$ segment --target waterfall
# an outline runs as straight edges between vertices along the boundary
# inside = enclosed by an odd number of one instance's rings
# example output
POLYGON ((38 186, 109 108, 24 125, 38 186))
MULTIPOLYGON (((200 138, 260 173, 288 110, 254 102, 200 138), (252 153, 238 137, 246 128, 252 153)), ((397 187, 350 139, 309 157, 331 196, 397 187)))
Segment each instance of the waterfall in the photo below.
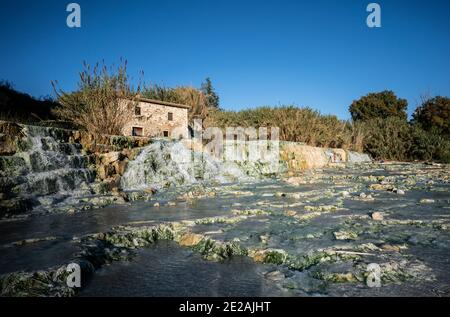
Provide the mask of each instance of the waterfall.
POLYGON ((81 145, 77 144, 69 143, 69 137, 64 131, 50 128, 34 126, 25 126, 24 131, 26 137, 21 140, 21 151, 12 156, 6 157, 2 157, 5 169, 2 179, 2 185, 9 187, 9 192, 15 196, 36 196, 53 194, 58 193, 71 192, 78 188, 84 183, 86 184, 94 181, 95 175, 91 170, 87 169, 88 158, 81 154, 81 145))
POLYGON ((348 163, 369 163, 372 161, 369 155, 368 154, 355 152, 349 151, 348 154, 348 163))
POLYGON ((209 181, 223 183, 239 180, 249 180, 249 177, 244 174, 240 168, 234 164, 229 162, 225 163, 203 152, 199 152, 188 149, 181 142, 173 141, 158 140, 144 148, 134 161, 130 162, 124 175, 121 180, 121 186, 123 190, 140 190, 151 187, 157 189, 167 187, 191 184, 203 181, 209 181))

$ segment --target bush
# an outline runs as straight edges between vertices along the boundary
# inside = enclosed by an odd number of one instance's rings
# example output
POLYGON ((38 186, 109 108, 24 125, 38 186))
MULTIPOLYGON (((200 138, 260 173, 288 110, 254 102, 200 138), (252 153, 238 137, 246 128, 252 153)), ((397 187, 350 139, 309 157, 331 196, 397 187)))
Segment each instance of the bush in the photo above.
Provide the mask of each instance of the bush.
POLYGON ((175 88, 171 88, 155 84, 154 85, 150 85, 142 87, 141 95, 146 98, 151 99, 169 102, 178 103, 182 103, 182 101, 180 97, 176 92, 175 88))
POLYGON ((126 62, 122 61, 118 68, 109 72, 104 64, 100 67, 98 63, 93 69, 84 62, 84 70, 80 73, 79 88, 76 92, 69 93, 56 89, 56 83, 53 83, 56 94, 61 105, 54 110, 55 115, 59 118, 72 122, 80 128, 98 134, 121 134, 125 125, 132 117, 135 103, 132 101, 136 94, 128 82, 128 77, 126 71, 126 62))
POLYGON ((420 107, 418 107, 413 115, 413 122, 419 125, 423 129, 429 131, 435 130, 436 132, 440 132, 450 138, 450 98, 438 96, 431 99, 425 100, 420 107))
POLYGON ((433 129, 430 131, 423 130, 419 125, 415 124, 411 126, 411 141, 410 158, 414 160, 422 160, 429 161, 434 160, 439 161, 445 163, 450 163, 450 140, 442 135, 438 129, 433 129))
POLYGON ((189 123, 195 118, 205 119, 207 117, 209 112, 213 110, 209 103, 208 99, 203 92, 193 87, 187 86, 183 86, 172 88, 156 85, 152 85, 142 88, 142 96, 146 98, 182 104, 189 106, 188 117, 189 123))
POLYGON ((405 120, 397 117, 391 117, 385 119, 377 118, 366 121, 364 125, 365 134, 364 147, 364 151, 376 159, 395 160, 403 161, 408 160, 411 145, 410 126, 405 120))
POLYGON ((287 141, 302 142, 313 146, 334 147, 340 147, 348 149, 361 150, 362 146, 357 147, 356 143, 361 144, 361 129, 347 122, 340 120, 335 116, 323 115, 319 112, 307 107, 303 108, 292 106, 270 107, 266 106, 253 109, 244 110, 236 112, 232 111, 217 111, 211 112, 208 122, 208 126, 217 126, 223 128, 230 126, 253 127, 257 128, 262 127, 279 127, 280 131, 280 140, 287 141))
POLYGON ((191 87, 178 87, 174 90, 177 95, 181 103, 190 107, 188 113, 188 118, 189 122, 192 122, 194 118, 198 118, 205 119, 208 115, 212 108, 208 105, 208 101, 205 95, 199 90, 195 88, 191 87))
POLYGON ((414 160, 425 161, 436 161, 446 163, 450 163, 450 140, 441 134, 436 130, 429 131, 423 130, 418 124, 410 124, 399 118, 395 117, 385 119, 373 119, 365 122, 364 127, 364 151, 376 159, 403 161, 410 161, 414 160))
POLYGON ((393 92, 388 90, 378 93, 371 93, 362 97, 358 100, 353 101, 353 102, 349 108, 353 121, 365 121, 377 118, 385 119, 391 117, 397 117, 406 121, 407 117, 406 108, 407 110, 407 100, 398 98, 393 92))

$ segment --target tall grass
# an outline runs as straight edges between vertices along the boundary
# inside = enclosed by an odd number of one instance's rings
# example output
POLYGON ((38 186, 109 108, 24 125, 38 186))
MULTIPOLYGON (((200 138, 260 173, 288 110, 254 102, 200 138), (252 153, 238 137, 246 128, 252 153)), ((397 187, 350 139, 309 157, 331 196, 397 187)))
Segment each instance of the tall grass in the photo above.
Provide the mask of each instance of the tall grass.
POLYGON ((421 161, 437 161, 445 163, 450 163, 450 140, 438 130, 425 131, 419 124, 409 123, 403 119, 396 117, 383 118, 378 118, 365 121, 363 127, 365 131, 364 144, 364 151, 368 153, 373 157, 377 159, 389 160, 406 161, 418 160, 421 161))
POLYGON ((291 106, 272 107, 266 106, 253 109, 249 109, 236 112, 230 111, 214 111, 210 113, 211 117, 207 124, 210 126, 217 126, 223 128, 230 126, 255 127, 279 127, 280 131, 280 140, 287 141, 302 142, 312 146, 329 147, 334 147, 361 151, 363 134, 361 128, 355 126, 349 122, 340 120, 335 116, 329 115, 322 115, 320 112, 308 107, 302 108, 291 106))
POLYGON ((207 98, 204 93, 200 91, 200 90, 190 86, 181 86, 173 88, 170 88, 158 85, 143 86, 141 94, 143 97, 153 99, 183 104, 189 106, 188 117, 190 123, 195 118, 206 119, 211 111, 213 110, 212 107, 209 107, 207 98))
POLYGON ((98 134, 121 134, 124 127, 131 119, 134 111, 135 99, 137 93, 129 83, 129 79, 127 75, 126 61, 121 61, 121 64, 115 69, 108 70, 104 63, 103 65, 96 64, 92 69, 88 64, 84 63, 84 70, 80 73, 79 86, 77 91, 73 92, 65 92, 57 88, 56 83, 53 83, 54 87, 60 106, 53 110, 58 118, 69 121, 73 123, 80 128, 98 134))

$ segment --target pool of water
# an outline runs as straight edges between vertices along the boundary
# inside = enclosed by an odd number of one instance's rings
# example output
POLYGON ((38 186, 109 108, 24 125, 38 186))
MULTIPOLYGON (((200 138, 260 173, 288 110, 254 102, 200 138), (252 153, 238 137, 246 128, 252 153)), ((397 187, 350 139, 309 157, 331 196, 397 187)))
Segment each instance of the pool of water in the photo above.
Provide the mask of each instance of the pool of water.
POLYGON ((264 273, 273 269, 267 265, 258 265, 246 257, 237 257, 221 262, 206 261, 199 255, 170 241, 159 241, 150 247, 139 251, 133 261, 113 264, 100 269, 81 291, 78 296, 147 296, 180 297, 187 296, 191 297, 200 296, 230 296, 234 297, 241 296, 287 296, 291 294, 272 284, 264 277, 264 273))
POLYGON ((35 215, 21 219, 0 221, 0 274, 21 271, 32 272, 67 263, 75 257, 82 247, 78 238, 90 234, 109 231, 113 227, 121 225, 135 226, 154 225, 171 221, 193 220, 211 217, 233 216, 235 211, 262 210, 264 214, 251 216, 235 223, 204 223, 193 226, 191 231, 222 242, 238 241, 244 248, 281 249, 293 256, 300 256, 326 248, 349 250, 370 244, 379 249, 353 263, 318 265, 310 270, 296 271, 283 266, 257 264, 248 257, 233 257, 220 262, 205 261, 198 253, 169 241, 161 241, 147 248, 134 250, 135 256, 131 261, 118 261, 99 269, 81 291, 80 296, 293 296, 311 295, 356 296, 407 295, 450 296, 450 281, 447 273, 450 269, 450 189, 448 170, 429 171, 423 168, 395 166, 391 168, 331 169, 305 173, 301 178, 306 182, 296 185, 288 184, 282 180, 269 180, 240 184, 211 185, 217 196, 189 200, 177 199, 186 189, 179 188, 154 196, 152 201, 113 206, 70 214, 47 214, 35 215), (406 261, 406 266, 419 260, 428 271, 424 275, 434 276, 429 280, 420 278, 388 284, 379 289, 370 289, 363 283, 328 283, 315 277, 317 270, 343 273, 354 272, 355 266, 372 262, 378 263, 406 261), (370 175, 391 177, 395 185, 405 189, 404 196, 385 190, 371 190, 368 185, 373 182, 363 178, 370 175), (357 235, 354 239, 337 240, 335 232, 350 231, 357 235), (315 213, 308 209, 328 205, 339 207, 336 211, 315 213), (265 275, 272 270, 279 270, 283 277, 274 281, 265 275), (384 222, 373 221, 370 216, 373 211, 383 212, 384 222), (409 185, 405 181, 405 177, 418 174, 417 181, 409 185), (384 251, 383 245, 401 247, 401 251, 384 251), (374 200, 360 199, 361 192, 372 195, 374 200), (432 203, 420 203, 420 199, 431 199, 432 203), (302 216, 313 214, 313 217, 303 220, 302 216), (166 205, 168 201, 176 202, 175 206, 166 205), (161 207, 155 207, 154 202, 161 202, 161 207), (343 191, 349 192, 344 198, 343 191))

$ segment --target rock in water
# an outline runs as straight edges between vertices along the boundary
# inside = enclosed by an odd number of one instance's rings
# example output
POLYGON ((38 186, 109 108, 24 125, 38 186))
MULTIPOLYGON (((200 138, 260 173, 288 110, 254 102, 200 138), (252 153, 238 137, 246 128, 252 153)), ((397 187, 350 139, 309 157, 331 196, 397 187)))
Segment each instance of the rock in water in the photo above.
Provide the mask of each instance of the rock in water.
POLYGON ((375 212, 371 213, 371 218, 376 221, 382 221, 384 218, 382 213, 380 212, 375 212))

